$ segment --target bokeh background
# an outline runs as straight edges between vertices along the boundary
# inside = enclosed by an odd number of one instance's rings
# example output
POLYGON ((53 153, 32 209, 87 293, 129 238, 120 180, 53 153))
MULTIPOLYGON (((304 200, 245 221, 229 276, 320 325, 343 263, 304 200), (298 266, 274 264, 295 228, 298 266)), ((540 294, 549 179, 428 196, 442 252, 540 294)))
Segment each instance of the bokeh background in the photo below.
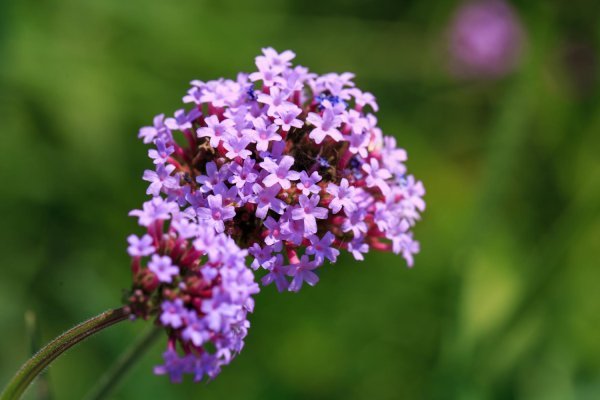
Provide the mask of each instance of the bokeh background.
MULTIPOLYGON (((0 2, 0 385, 4 384, 33 349, 75 323, 117 305, 130 280, 125 237, 139 230, 127 213, 146 199, 141 174, 150 164, 143 144, 135 138, 139 127, 150 124, 154 114, 176 111, 191 79, 207 80, 253 70, 253 59, 263 46, 295 50, 298 62, 319 73, 353 71, 359 88, 376 93, 380 107, 379 122, 385 133, 394 135, 409 154, 409 170, 426 183, 428 208, 415 232, 423 247, 413 270, 392 254, 371 254, 360 264, 345 256, 333 267, 322 268, 321 283, 298 294, 278 294, 272 286, 260 293, 244 352, 212 383, 171 385, 167 378, 152 376, 152 366, 160 362, 163 342, 151 349, 114 392, 115 399, 598 399, 600 394, 600 101, 599 83, 600 2, 577 0, 513 1, 513 6, 523 28, 522 58, 512 71, 494 78, 459 76, 449 67, 448 26, 461 2, 410 0, 260 0, 256 1, 22 0, 0 2), (26 311, 36 319, 35 328, 25 323, 26 311)), ((27 394, 33 400, 45 385, 53 399, 79 399, 148 324, 127 322, 103 332, 55 362, 43 382, 27 394)))

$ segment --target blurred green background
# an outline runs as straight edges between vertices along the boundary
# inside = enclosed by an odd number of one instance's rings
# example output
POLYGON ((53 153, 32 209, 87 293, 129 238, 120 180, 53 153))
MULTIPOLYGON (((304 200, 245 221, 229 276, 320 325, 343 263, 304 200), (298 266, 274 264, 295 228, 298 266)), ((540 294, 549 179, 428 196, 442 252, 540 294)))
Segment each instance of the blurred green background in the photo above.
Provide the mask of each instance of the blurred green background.
MULTIPOLYGON (((413 270, 407 269, 399 256, 370 253, 365 262, 358 264, 345 255, 334 267, 323 268, 320 283, 297 294, 278 294, 272 286, 260 293, 244 351, 213 383, 172 385, 165 377, 152 376, 152 366, 160 362, 164 342, 151 349, 114 393, 114 399, 514 399, 600 399, 600 94, 598 85, 600 29, 600 3, 591 1, 513 1, 528 34, 523 62, 514 73, 497 81, 456 81, 445 71, 445 31, 458 1, 289 0, 221 1, 20 0, 0 2, 0 198, 1 210, 0 339, 0 385, 4 384, 33 349, 23 316, 29 310, 36 314, 42 343, 76 323, 120 303, 121 292, 130 282, 125 236, 140 231, 127 213, 146 199, 142 171, 151 165, 136 134, 156 114, 176 111, 191 79, 206 80, 252 70, 254 57, 266 46, 296 51, 297 62, 318 73, 355 71, 357 86, 376 95, 380 104, 379 123, 385 133, 394 135, 409 154, 409 170, 426 183, 428 209, 415 232, 423 247, 413 270)), ((49 391, 55 399, 79 399, 148 324, 126 322, 101 333, 54 363, 48 374, 49 391)))

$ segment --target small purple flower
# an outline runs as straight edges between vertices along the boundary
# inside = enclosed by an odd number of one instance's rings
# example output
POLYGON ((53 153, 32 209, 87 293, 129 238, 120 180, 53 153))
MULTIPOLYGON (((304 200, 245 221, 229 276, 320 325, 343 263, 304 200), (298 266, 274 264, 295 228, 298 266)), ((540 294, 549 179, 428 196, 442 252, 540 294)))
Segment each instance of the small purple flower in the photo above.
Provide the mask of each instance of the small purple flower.
POLYGON ((410 224, 405 220, 403 220, 395 224, 386 232, 386 237, 392 240, 392 251, 396 254, 402 254, 406 261, 408 266, 412 268, 413 262, 413 254, 420 252, 419 251, 419 243, 413 240, 411 231, 410 233, 410 224))
POLYGON ((404 163, 407 159, 407 154, 405 150, 397 147, 396 141, 395 137, 387 136, 383 138, 383 147, 381 150, 381 157, 383 165, 394 174, 398 176, 401 176, 405 174, 406 170, 404 163))
POLYGON ((355 110, 349 110, 341 115, 341 119, 347 127, 349 127, 351 132, 355 134, 361 134, 368 129, 368 123, 366 119, 361 114, 361 113, 355 110))
POLYGON ((314 271, 318 266, 317 262, 309 260, 307 255, 303 255, 301 258, 299 263, 290 265, 290 270, 288 271, 288 275, 293 277, 292 281, 289 286, 288 291, 296 292, 300 290, 304 282, 305 282, 311 286, 313 286, 319 281, 319 277, 314 271))
POLYGON ((184 308, 182 299, 175 299, 174 301, 170 301, 166 300, 161 304, 161 310, 160 321, 163 326, 167 327, 171 327, 176 329, 182 327, 185 321, 188 316, 188 311, 184 308))
POLYGON ((220 121, 217 116, 213 115, 205 119, 206 127, 202 127, 197 130, 198 137, 209 137, 211 146, 216 148, 222 140, 227 138, 232 135, 236 135, 234 128, 235 124, 233 120, 227 119, 220 121))
POLYGON ((226 357, 219 354, 211 354, 207 352, 203 352, 200 356, 193 358, 192 372, 189 372, 194 374, 194 382, 200 382, 206 375, 211 380, 215 378, 221 371, 221 366, 230 363, 231 357, 226 357))
POLYGON ((161 256, 154 254, 151 260, 148 264, 148 269, 155 274, 159 281, 167 283, 172 283, 173 277, 179 274, 179 268, 172 264, 172 259, 168 256, 161 256))
POLYGON ((147 256, 151 254, 155 251, 155 247, 153 245, 153 240, 150 235, 146 234, 140 239, 137 235, 132 234, 127 238, 129 245, 128 249, 128 254, 132 257, 143 257, 147 256))
POLYGON ((181 99, 185 103, 189 103, 202 104, 201 96, 202 98, 202 92, 201 88, 205 85, 202 81, 195 80, 190 83, 194 86, 188 90, 186 95, 181 99))
POLYGON ((278 110, 285 108, 294 105, 286 100, 290 97, 290 92, 286 90, 282 90, 275 86, 270 88, 270 93, 268 94, 262 93, 258 95, 258 102, 268 105, 268 109, 267 114, 271 117, 275 117, 278 110))
POLYGON ((175 170, 175 166, 161 164, 157 166, 156 171, 146 170, 143 175, 143 180, 150 182, 150 184, 146 192, 148 194, 154 196, 158 196, 163 189, 174 189, 178 188, 178 179, 170 175, 175 170))
POLYGON ((348 150, 353 154, 357 154, 363 158, 367 158, 368 154, 368 149, 367 149, 369 142, 369 133, 352 133, 348 139, 349 145, 348 150))
POLYGON ((305 228, 305 219, 300 219, 296 220, 292 218, 292 207, 288 207, 285 212, 279 220, 281 231, 284 236, 286 241, 295 245, 298 246, 303 242, 305 236, 310 235, 305 228))
POLYGON ((169 129, 174 130, 178 130, 183 131, 192 128, 192 122, 201 116, 201 111, 197 108, 192 108, 187 115, 184 109, 177 110, 174 114, 174 118, 168 118, 165 120, 165 124, 169 129))
POLYGON ((170 218, 170 215, 178 209, 177 203, 166 201, 160 197, 155 197, 144 203, 142 210, 134 210, 129 213, 130 216, 137 216, 139 219, 139 224, 146 227, 159 220, 166 220, 170 218))
POLYGON ((420 211, 424 211, 426 206, 423 197, 425 194, 425 189, 422 182, 415 180, 414 176, 409 175, 406 180, 403 186, 404 192, 404 198, 414 204, 416 208, 420 211))
POLYGON ((175 230, 180 238, 186 239, 190 239, 196 237, 198 230, 198 225, 194 222, 186 218, 183 213, 172 219, 171 225, 175 230))
POLYGON ((356 189, 354 186, 350 186, 349 181, 345 178, 343 178, 338 186, 332 183, 328 184, 326 191, 332 196, 329 207, 335 215, 343 208, 347 215, 357 208, 354 198, 356 189))
POLYGON ((286 207, 285 203, 276 197, 280 193, 280 186, 276 184, 268 188, 264 188, 258 184, 254 186, 257 193, 255 199, 257 208, 256 211, 256 216, 259 218, 265 218, 269 210, 272 210, 279 214, 283 213, 286 207))
POLYGON ((373 218, 374 221, 380 231, 384 232, 387 230, 390 223, 395 223, 393 216, 393 209, 398 204, 394 201, 390 201, 385 203, 375 203, 375 212, 373 218))
POLYGON ((271 141, 281 141, 282 139, 281 135, 277 134, 279 126, 275 124, 267 124, 263 118, 256 118, 253 122, 254 129, 247 129, 243 130, 244 134, 249 136, 256 144, 256 149, 259 151, 267 151, 271 141))
POLYGON ((269 216, 263 223, 263 224, 268 230, 267 236, 265 238, 265 243, 269 246, 275 245, 277 244, 281 244, 283 239, 284 239, 284 235, 280 223, 273 218, 269 216))
POLYGON ((201 190, 196 190, 198 191, 186 193, 185 197, 185 201, 191 206, 184 211, 189 213, 192 210, 191 214, 195 215, 195 209, 206 206, 207 202, 205 197, 201 190))
POLYGON ((285 80, 280 76, 281 70, 278 68, 273 68, 273 67, 269 59, 260 56, 256 58, 255 63, 259 71, 254 72, 249 75, 250 80, 254 82, 260 80, 262 80, 265 86, 270 87, 274 86, 276 83, 281 85, 285 84, 285 80))
POLYGON ((187 317, 187 322, 186 326, 183 330, 181 335, 183 340, 191 342, 195 346, 199 347, 203 345, 209 338, 209 333, 203 320, 197 317, 196 313, 190 312, 187 317))
POLYGON ((223 197, 218 193, 217 195, 209 195, 207 200, 208 202, 208 207, 200 208, 196 210, 199 219, 207 221, 210 225, 214 227, 215 231, 220 233, 224 231, 224 221, 231 219, 235 216, 235 212, 234 207, 229 205, 225 206, 223 204, 223 197))
POLYGON ((275 124, 279 125, 285 131, 290 131, 291 127, 302 128, 303 124, 302 120, 295 118, 301 114, 302 110, 298 107, 292 104, 285 104, 276 109, 275 124))
POLYGON ((412 236, 412 233, 405 233, 393 239, 393 250, 396 255, 401 253, 406 262, 409 268, 414 265, 414 260, 413 256, 420 251, 420 246, 419 242, 415 241, 412 236))
POLYGON ((210 103, 214 107, 221 108, 227 106, 234 106, 243 96, 243 89, 239 83, 226 79, 218 79, 220 80, 204 83, 198 82, 200 91, 198 103, 210 103))
POLYGON ((222 303, 219 301, 212 299, 208 299, 204 301, 203 300, 201 309, 204 314, 203 321, 208 328, 214 332, 226 332, 230 327, 225 323, 234 317, 238 307, 231 304, 222 303))
POLYGON ((257 56, 257 61, 263 62, 275 71, 282 72, 291 65, 291 60, 295 58, 295 54, 292 50, 287 50, 281 53, 277 53, 277 51, 270 47, 262 48, 263 56, 257 56))
POLYGON ((364 260, 364 258, 363 254, 367 253, 369 249, 369 246, 365 243, 363 242, 362 238, 356 238, 349 242, 347 248, 349 252, 353 255, 356 260, 360 261, 364 260))
POLYGON ((299 196, 299 206, 292 209, 292 218, 295 220, 304 220, 305 232, 308 234, 313 234, 317 232, 317 224, 316 219, 326 219, 328 214, 327 208, 317 206, 320 200, 320 196, 314 195, 310 198, 304 195, 299 196))
POLYGON ((261 278, 261 283, 266 286, 274 282, 279 292, 282 292, 288 289, 289 285, 289 282, 287 277, 290 267, 283 265, 283 256, 280 254, 278 254, 275 260, 272 264, 268 270, 270 272, 261 278))
POLYGON ((366 213, 364 209, 359 208, 348 215, 348 218, 343 222, 342 227, 342 232, 352 232, 355 239, 356 238, 360 237, 367 232, 368 228, 364 220, 365 215, 366 213))
POLYGON ((321 187, 316 183, 321 182, 322 178, 316 170, 309 176, 305 171, 301 171, 299 178, 300 182, 296 184, 297 189, 301 190, 304 195, 308 196, 311 194, 317 194, 321 191, 321 187))
POLYGON ((324 261, 324 259, 328 259, 331 263, 335 262, 340 252, 336 249, 331 247, 331 246, 334 241, 335 237, 331 232, 326 232, 326 234, 320 239, 315 235, 310 236, 309 239, 311 244, 307 246, 305 254, 310 255, 314 255, 314 259, 318 264, 322 264, 324 261))
POLYGON ((224 146, 227 151, 226 156, 231 159, 234 159, 238 157, 242 159, 245 159, 253 153, 247 149, 248 144, 250 143, 250 139, 246 137, 232 137, 224 142, 224 146))
POLYGON ((168 158, 174 151, 174 146, 168 146, 168 142, 163 138, 157 138, 155 141, 156 149, 148 149, 148 156, 152 159, 154 164, 163 164, 167 162, 168 158))
POLYGON ((341 117, 335 114, 333 109, 329 108, 326 108, 321 116, 315 113, 309 113, 306 120, 316 127, 309 134, 310 138, 314 140, 316 144, 320 144, 328 136, 337 142, 343 140, 343 137, 341 133, 337 128, 340 126, 342 121, 341 117))
POLYGON ((357 88, 352 88, 347 90, 349 94, 354 97, 356 104, 361 111, 365 105, 369 105, 376 113, 379 109, 379 108, 376 102, 373 94, 368 92, 363 92, 357 88))
POLYGON ((262 247, 256 242, 249 250, 249 254, 253 256, 254 258, 251 265, 252 269, 256 270, 260 267, 267 269, 272 266, 276 259, 276 258, 273 254, 274 249, 271 245, 266 245, 262 247))
POLYGON ((288 190, 291 186, 291 181, 295 181, 299 179, 299 173, 290 169, 294 163, 294 158, 290 156, 284 156, 278 163, 274 160, 270 158, 267 158, 259 164, 264 170, 270 173, 263 180, 263 184, 267 187, 271 187, 278 184, 284 189, 288 190))
POLYGON ((211 161, 206 164, 206 175, 200 175, 196 177, 196 180, 201 186, 200 190, 204 193, 212 192, 216 186, 220 183, 228 178, 230 171, 224 166, 219 170, 215 162, 211 161))
POLYGON ((191 356, 180 357, 174 349, 169 349, 163 354, 164 364, 154 368, 154 373, 158 375, 163 375, 168 374, 172 383, 182 383, 183 374, 192 373, 193 357, 191 356))
POLYGON ((385 181, 393 176, 390 171, 385 168, 380 168, 379 161, 375 158, 371 158, 369 165, 366 163, 362 165, 362 169, 368 174, 366 181, 368 187, 378 187, 384 195, 389 194, 390 190, 390 185, 385 181))
POLYGON ((254 183, 258 177, 255 169, 254 168, 255 164, 255 160, 251 158, 246 158, 241 166, 237 163, 233 163, 230 168, 232 175, 229 179, 229 182, 235 185, 240 190, 246 186, 254 183))
POLYGON ((331 95, 336 96, 342 96, 346 90, 345 87, 354 87, 354 82, 351 80, 355 77, 354 73, 346 72, 341 74, 335 73, 328 73, 317 78, 317 83, 322 86, 321 90, 329 91, 331 95))
POLYGON ((225 118, 234 122, 234 134, 230 135, 233 137, 242 137, 243 133, 242 131, 248 127, 250 118, 249 113, 249 107, 243 104, 238 107, 232 108, 228 108, 224 111, 223 115, 225 118))
POLYGON ((138 137, 142 139, 145 144, 152 143, 158 136, 158 138, 162 137, 167 134, 167 128, 164 123, 164 114, 159 114, 154 118, 153 122, 153 126, 144 127, 140 129, 138 137))

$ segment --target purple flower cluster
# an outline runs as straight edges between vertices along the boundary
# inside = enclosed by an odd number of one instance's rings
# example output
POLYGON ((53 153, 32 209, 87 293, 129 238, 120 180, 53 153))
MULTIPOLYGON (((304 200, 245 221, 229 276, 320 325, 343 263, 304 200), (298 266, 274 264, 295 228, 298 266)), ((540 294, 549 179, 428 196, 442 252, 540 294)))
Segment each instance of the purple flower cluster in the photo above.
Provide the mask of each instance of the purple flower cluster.
POLYGON ((206 376, 213 378, 242 348, 248 327, 247 312, 252 311, 254 303, 251 296, 260 290, 254 279, 254 274, 245 264, 247 250, 241 250, 231 238, 198 221, 196 216, 181 212, 177 203, 158 197, 144 203, 142 210, 133 210, 130 215, 138 217, 140 225, 146 227, 148 233, 141 237, 130 235, 128 252, 132 259, 133 286, 127 302, 133 316, 147 318, 156 315, 157 323, 163 326, 168 334, 168 348, 164 355, 164 364, 155 368, 156 374, 168 374, 173 382, 180 382, 184 374, 192 374, 195 380, 201 380, 206 376), (181 348, 183 355, 178 354, 177 345, 181 348))
POLYGON ((405 172, 406 151, 397 147, 393 137, 383 135, 372 112, 379 110, 374 96, 355 88, 352 73, 318 75, 301 66, 292 66, 293 52, 266 48, 256 59, 257 72, 238 75, 236 80, 194 81, 182 101, 190 107, 176 111, 173 118, 155 117, 153 125, 140 129, 139 138, 154 147, 147 152, 156 167, 143 173, 152 199, 141 209, 132 212, 148 230, 148 236, 130 238, 130 253, 134 261, 151 256, 146 268, 137 268, 138 286, 152 282, 160 292, 156 300, 138 299, 133 296, 130 303, 139 316, 157 314, 159 322, 169 330, 170 338, 164 366, 157 367, 156 373, 169 373, 176 382, 183 373, 192 372, 199 380, 205 375, 211 376, 239 350, 247 328, 246 311, 250 309, 250 296, 258 291, 252 280, 252 272, 244 268, 244 257, 249 254, 251 265, 266 286, 273 282, 279 291, 299 291, 304 284, 315 285, 319 279, 317 270, 327 261, 334 263, 343 249, 360 261, 370 249, 389 251, 402 255, 410 267, 419 248, 411 230, 425 208, 423 184, 405 172), (170 218, 166 244, 157 227, 170 218), (218 349, 213 353, 203 350, 208 340, 218 349), (177 341, 186 354, 181 357, 174 347, 177 341))

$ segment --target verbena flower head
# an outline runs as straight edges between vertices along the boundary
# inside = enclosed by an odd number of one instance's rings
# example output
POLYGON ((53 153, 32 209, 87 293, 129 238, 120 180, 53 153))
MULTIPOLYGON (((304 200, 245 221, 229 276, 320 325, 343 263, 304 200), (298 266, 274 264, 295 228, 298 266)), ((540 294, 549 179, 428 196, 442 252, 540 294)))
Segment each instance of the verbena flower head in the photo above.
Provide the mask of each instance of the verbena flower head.
POLYGON ((150 184, 146 193, 154 197, 132 213, 149 232, 143 237, 129 237, 129 252, 133 259, 134 287, 128 300, 134 314, 144 318, 155 316, 170 334, 164 365, 157 367, 156 373, 169 374, 174 381, 180 381, 183 374, 190 373, 197 379, 212 377, 241 349, 248 326, 246 313, 252 310, 252 295, 258 292, 253 272, 246 267, 245 259, 264 285, 274 284, 279 291, 298 291, 306 284, 313 286, 319 281, 319 270, 325 262, 335 262, 341 251, 347 251, 358 261, 371 249, 389 251, 402 255, 410 267, 419 248, 411 230, 425 208, 423 184, 405 172, 406 151, 397 147, 395 138, 382 135, 373 112, 379 110, 374 96, 355 87, 352 73, 318 75, 301 66, 292 66, 293 51, 279 53, 268 47, 256 59, 257 71, 250 74, 239 74, 235 80, 194 81, 182 101, 188 106, 175 112, 173 117, 156 116, 152 126, 141 128, 139 137, 154 147, 148 152, 155 169, 146 171, 143 178, 150 184))
POLYGON ((523 28, 515 12, 508 3, 502 0, 471 0, 458 9, 451 24, 449 43, 454 72, 462 76, 475 77, 498 77, 506 74, 514 69, 520 59, 523 43, 523 28))

